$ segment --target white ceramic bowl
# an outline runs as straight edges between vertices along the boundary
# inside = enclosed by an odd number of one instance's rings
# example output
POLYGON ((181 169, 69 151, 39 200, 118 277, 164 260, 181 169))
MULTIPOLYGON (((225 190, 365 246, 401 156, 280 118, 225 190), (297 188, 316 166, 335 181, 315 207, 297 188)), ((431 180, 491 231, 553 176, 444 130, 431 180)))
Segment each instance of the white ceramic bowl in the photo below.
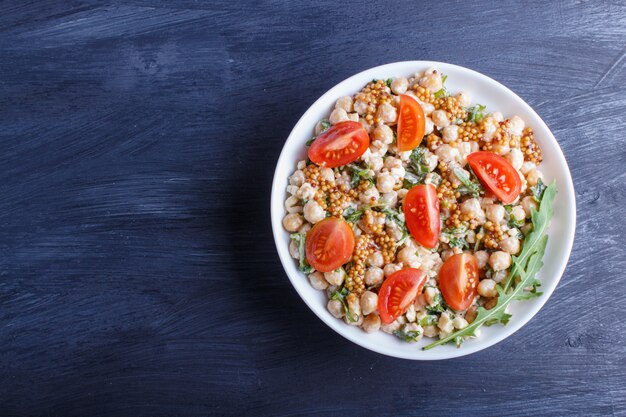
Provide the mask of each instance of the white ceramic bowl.
POLYGON ((395 357, 418 360, 434 360, 458 357, 479 351, 495 344, 508 337, 528 322, 539 310, 548 299, 556 287, 565 269, 573 244, 575 229, 575 196, 571 176, 564 156, 555 138, 547 126, 532 108, 508 88, 488 77, 472 70, 446 63, 422 61, 406 61, 379 66, 354 75, 335 86, 318 99, 303 115, 293 129, 283 148, 275 170, 271 195, 271 214, 273 233, 279 256, 286 273, 297 292, 313 312, 333 330, 355 343, 373 351, 395 357), (401 76, 407 76, 434 66, 447 76, 446 87, 450 92, 465 91, 470 94, 472 102, 486 105, 488 111, 500 111, 506 117, 518 115, 535 130, 535 137, 542 149, 544 158, 541 168, 547 183, 556 180, 558 192, 554 205, 555 213, 549 231, 549 241, 544 258, 544 265, 537 277, 542 281, 543 295, 533 300, 513 302, 508 311, 513 315, 508 325, 483 326, 479 337, 465 342, 459 349, 453 345, 439 346, 425 352, 420 348, 434 340, 425 337, 418 343, 407 343, 381 331, 371 334, 333 317, 326 309, 327 300, 324 292, 312 288, 306 276, 298 270, 296 261, 292 259, 288 251, 289 233, 282 228, 282 220, 285 215, 284 204, 288 179, 295 169, 298 160, 306 159, 306 141, 311 138, 316 123, 323 118, 327 118, 338 97, 356 94, 369 80, 401 76))

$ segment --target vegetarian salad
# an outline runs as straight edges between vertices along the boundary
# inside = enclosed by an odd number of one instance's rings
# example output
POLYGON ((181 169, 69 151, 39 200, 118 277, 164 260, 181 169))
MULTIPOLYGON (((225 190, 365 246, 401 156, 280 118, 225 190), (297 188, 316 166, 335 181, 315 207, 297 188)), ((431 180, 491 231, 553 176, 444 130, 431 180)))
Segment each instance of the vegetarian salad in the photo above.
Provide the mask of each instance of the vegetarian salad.
POLYGON ((410 76, 371 81, 353 96, 340 97, 326 120, 319 120, 308 146, 308 159, 300 161, 289 179, 283 226, 291 235, 289 251, 314 288, 326 292, 329 313, 369 333, 381 330, 409 343, 425 337, 434 338, 423 350, 447 343, 460 344, 468 338, 479 336, 478 327, 509 322, 507 307, 511 302, 540 296, 540 282, 534 277, 542 265, 556 184, 545 185, 540 169, 542 154, 531 128, 518 116, 505 117, 497 111, 488 112, 484 105, 473 104, 467 92, 452 93, 444 86, 447 77, 434 68, 410 76))

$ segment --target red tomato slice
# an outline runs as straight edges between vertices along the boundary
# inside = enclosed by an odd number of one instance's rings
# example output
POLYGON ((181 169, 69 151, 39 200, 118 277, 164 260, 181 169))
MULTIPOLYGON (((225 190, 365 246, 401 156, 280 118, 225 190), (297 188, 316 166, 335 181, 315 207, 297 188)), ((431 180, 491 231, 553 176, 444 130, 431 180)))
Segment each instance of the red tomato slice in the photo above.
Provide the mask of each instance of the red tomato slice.
POLYGON ((505 204, 510 204, 519 196, 522 184, 521 178, 515 169, 506 159, 499 155, 492 152, 484 151, 478 151, 467 156, 468 163, 478 178, 485 187, 494 194, 505 204))
POLYGON ((422 107, 415 99, 408 95, 401 95, 398 121, 397 128, 397 146, 399 151, 407 151, 416 148, 421 142, 423 138, 425 130, 425 116, 422 107))
POLYGON ((356 160, 368 149, 370 140, 368 134, 361 124, 353 121, 345 121, 335 125, 317 137, 308 150, 308 156, 311 161, 318 165, 333 168, 345 165, 356 160))
POLYGON ((355 240, 353 231, 346 221, 333 217, 329 217, 319 222, 313 226, 307 234, 306 239, 306 259, 312 267, 321 272, 330 272, 338 268, 350 260, 355 246, 355 240))
POLYGON ((410 189, 406 196, 403 204, 403 208, 406 224, 411 234, 418 243, 428 248, 434 248, 438 243, 441 226, 440 222, 439 201, 437 195, 436 188, 431 184, 417 185, 410 189))
POLYGON ((479 270, 477 260, 473 255, 466 253, 454 255, 447 259, 442 266, 439 273, 439 285, 441 289, 442 295, 446 303, 455 310, 460 311, 465 310, 470 307, 477 293, 477 288, 479 280, 479 270))
POLYGON ((410 305, 421 292, 427 279, 426 275, 422 270, 413 268, 406 268, 398 271, 392 274, 385 280, 380 288, 378 295, 378 309, 380 317, 383 322, 388 324, 392 322, 401 315, 404 314, 410 305))

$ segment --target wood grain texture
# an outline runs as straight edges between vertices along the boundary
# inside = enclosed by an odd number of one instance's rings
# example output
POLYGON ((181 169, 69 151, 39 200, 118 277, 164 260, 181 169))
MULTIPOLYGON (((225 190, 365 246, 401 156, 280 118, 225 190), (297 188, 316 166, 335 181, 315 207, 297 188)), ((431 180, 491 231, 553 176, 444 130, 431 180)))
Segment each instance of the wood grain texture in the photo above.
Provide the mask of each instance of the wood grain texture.
POLYGON ((0 2, 0 312, 0 414, 4 416, 186 416, 199 415, 312 416, 503 416, 626 416, 626 297, 624 227, 626 196, 626 3, 618 1, 490 2, 353 2, 263 1, 9 1, 0 2), (509 86, 533 106, 555 133, 570 165, 577 193, 578 229, 570 264, 553 297, 530 323, 506 341, 468 357, 442 362, 416 363, 384 357, 356 346, 331 331, 306 308, 290 285, 276 256, 269 223, 269 189, 275 161, 292 125, 319 95, 349 75, 384 62, 428 58, 463 65, 484 73, 509 86))

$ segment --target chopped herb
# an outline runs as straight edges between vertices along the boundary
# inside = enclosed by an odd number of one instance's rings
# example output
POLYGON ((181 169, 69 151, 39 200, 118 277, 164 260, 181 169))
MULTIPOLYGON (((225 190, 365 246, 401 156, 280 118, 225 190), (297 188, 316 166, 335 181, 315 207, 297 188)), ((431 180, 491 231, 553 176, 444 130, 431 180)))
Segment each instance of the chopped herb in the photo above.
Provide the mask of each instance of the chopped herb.
POLYGON ((419 178, 413 174, 409 172, 406 172, 405 175, 403 183, 403 188, 409 190, 413 187, 419 183, 419 178))
POLYGON ((332 125, 329 119, 322 119, 320 122, 322 126, 322 129, 320 133, 322 133, 329 129, 332 125))
POLYGON ((437 324, 438 320, 437 316, 435 315, 427 315, 420 319, 419 324, 424 327, 437 324))
POLYGON ((349 207, 344 213, 344 217, 347 222, 354 223, 358 222, 363 214, 364 214, 365 209, 357 210, 351 207, 349 207))
POLYGON ((306 259, 305 253, 306 233, 294 233, 290 235, 290 236, 293 241, 298 245, 299 261, 299 268, 303 273, 308 274, 313 272, 313 268, 309 265, 306 259))
POLYGON ((361 180, 367 180, 372 185, 376 184, 374 178, 370 174, 370 167, 366 164, 363 168, 355 164, 349 164, 345 166, 350 170, 351 180, 351 187, 357 187, 361 180))
POLYGON ((539 178, 537 184, 534 186, 530 187, 531 190, 533 194, 533 196, 537 202, 540 202, 544 193, 546 188, 547 188, 541 179, 542 178, 539 178))
POLYGON ((442 88, 434 93, 436 99, 437 98, 442 98, 450 95, 449 94, 449 93, 445 87, 445 85, 444 85, 448 77, 447 75, 442 74, 442 88))
POLYGON ((343 306, 346 316, 349 322, 354 322, 359 321, 353 315, 349 308, 345 299, 349 293, 347 288, 344 287, 339 290, 333 292, 330 297, 331 300, 336 300, 340 301, 343 306))
POLYGON ((482 191, 482 187, 479 181, 471 179, 462 168, 458 167, 453 168, 453 172, 462 184, 463 185, 455 189, 462 195, 470 195, 474 197, 478 197, 482 191))
POLYGON ((425 308, 428 313, 435 314, 444 312, 446 309, 445 303, 441 294, 442 293, 437 293, 435 296, 433 305, 426 306, 425 308))
POLYGON ((322 119, 320 122, 322 128, 319 135, 314 136, 306 142, 306 146, 310 146, 315 140, 317 137, 326 131, 332 126, 331 122, 327 119, 322 119))
POLYGON ((553 214, 553 201, 556 195, 556 183, 552 182, 544 191, 540 204, 539 210, 531 209, 531 217, 533 225, 533 231, 529 233, 520 254, 513 259, 513 264, 503 286, 497 285, 498 296, 496 305, 488 311, 483 307, 478 307, 476 317, 470 325, 424 347, 425 350, 454 341, 458 343, 460 338, 469 337, 475 337, 475 331, 482 325, 492 325, 498 323, 507 324, 512 316, 505 311, 512 300, 525 299, 535 297, 539 294, 536 289, 541 283, 534 277, 543 265, 543 258, 548 239, 546 232, 553 214), (527 291, 527 287, 532 287, 532 291, 527 291), (513 288, 513 285, 518 279, 519 281, 513 288))
POLYGON ((409 190, 415 186, 416 184, 417 186, 417 181, 413 179, 409 179, 405 177, 403 181, 403 188, 407 190, 409 190))
POLYGON ((401 228, 406 228, 405 223, 404 214, 398 211, 388 208, 382 208, 380 211, 386 215, 389 219, 393 221, 401 228))
POLYGON ((509 230, 509 236, 512 236, 517 238, 518 239, 524 239, 524 235, 520 229, 518 228, 511 227, 509 230), (512 230, 516 233, 513 235, 511 235, 510 232, 512 230))
POLYGON ((406 324, 404 325, 403 325, 401 330, 397 330, 393 332, 394 335, 400 339, 408 343, 417 342, 417 338, 420 336, 421 332, 417 330, 412 330, 406 331, 406 328, 407 324, 406 324))
POLYGON ((409 232, 405 223, 404 214, 399 211, 394 210, 389 208, 382 208, 381 212, 385 214, 387 218, 396 223, 402 232, 402 238, 395 244, 398 246, 402 245, 409 235, 409 232))
POLYGON ((466 120, 466 121, 475 123, 483 119, 484 117, 483 111, 486 109, 486 106, 479 104, 476 105, 467 109, 468 114, 466 120))
POLYGON ((441 234, 448 237, 448 246, 453 247, 464 249, 469 249, 469 244, 464 237, 467 232, 467 225, 463 224, 461 226, 452 228, 448 228, 444 229, 441 234))
POLYGON ((537 290, 537 286, 533 286, 531 290, 529 291, 524 292, 515 297, 516 300, 526 300, 539 297, 544 293, 542 292, 538 292, 537 290))
POLYGON ((452 237, 451 239, 450 237, 448 244, 450 247, 464 249, 469 249, 469 244, 464 237, 452 237))
POLYGON ((441 184, 442 180, 442 178, 439 174, 435 172, 428 173, 424 183, 430 184, 432 184, 436 187, 437 187, 441 184))
POLYGON ((388 78, 385 82, 387 86, 387 87, 391 87, 392 79, 390 78, 388 78))
POLYGON ((412 152, 409 158, 409 162, 407 168, 407 173, 412 175, 407 177, 409 177, 411 182, 415 181, 414 185, 423 183, 426 177, 429 172, 428 165, 425 157, 425 153, 426 149, 422 147, 416 147, 412 152))
POLYGON ((509 219, 507 225, 510 228, 518 228, 522 227, 525 223, 525 219, 519 220, 517 220, 511 215, 512 211, 513 205, 504 205, 505 210, 508 214, 509 215, 509 219))
MULTIPOLYGON (((361 217, 367 210, 372 209, 376 209, 385 208, 386 204, 378 204, 370 206, 363 206, 360 210, 356 210, 352 207, 348 207, 344 212, 343 215, 346 220, 351 223, 355 223, 359 221, 361 217)), ((381 212, 384 210, 380 210, 381 212)))

